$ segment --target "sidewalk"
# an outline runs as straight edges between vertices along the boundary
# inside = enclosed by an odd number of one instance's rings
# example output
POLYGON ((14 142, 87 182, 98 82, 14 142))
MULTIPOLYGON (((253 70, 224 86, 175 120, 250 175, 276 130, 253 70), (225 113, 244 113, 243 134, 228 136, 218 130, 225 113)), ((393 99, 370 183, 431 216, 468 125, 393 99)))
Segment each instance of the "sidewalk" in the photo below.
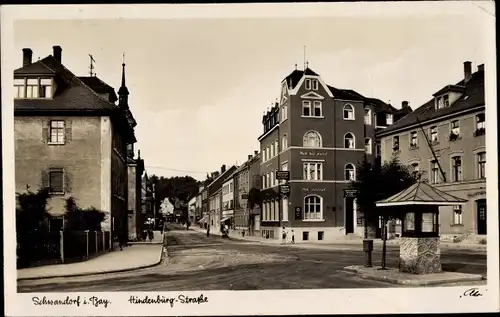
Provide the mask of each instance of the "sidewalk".
POLYGON ((80 276, 109 273, 114 273, 141 269, 154 266, 161 263, 163 254, 163 235, 157 230, 153 242, 131 243, 129 247, 124 247, 122 251, 118 250, 107 253, 101 255, 83 262, 42 266, 38 267, 21 269, 17 270, 17 280, 23 280, 47 278, 80 276))
MULTIPOLYGON (((362 249, 362 238, 357 239, 343 239, 335 241, 315 242, 317 243, 305 242, 298 242, 292 245, 289 240, 286 245, 300 248, 323 249, 336 248, 334 249, 351 248, 358 246, 362 249)), ((440 247, 444 249, 449 249, 453 250, 462 249, 467 249, 473 251, 486 252, 488 246, 486 245, 467 243, 453 243, 441 242, 440 247)), ((253 242, 258 242, 268 244, 276 244, 281 245, 281 239, 266 239, 261 237, 251 236, 243 236, 238 232, 234 231, 230 231, 229 237, 232 239, 253 242)), ((393 239, 395 240, 387 240, 387 246, 399 246, 399 240, 393 239)), ((206 230, 198 227, 190 227, 190 230, 206 234, 206 230)), ((383 243, 381 239, 374 239, 374 246, 382 246, 383 243)), ((222 235, 220 231, 214 232, 210 231, 210 235, 215 235, 220 236, 222 235)))

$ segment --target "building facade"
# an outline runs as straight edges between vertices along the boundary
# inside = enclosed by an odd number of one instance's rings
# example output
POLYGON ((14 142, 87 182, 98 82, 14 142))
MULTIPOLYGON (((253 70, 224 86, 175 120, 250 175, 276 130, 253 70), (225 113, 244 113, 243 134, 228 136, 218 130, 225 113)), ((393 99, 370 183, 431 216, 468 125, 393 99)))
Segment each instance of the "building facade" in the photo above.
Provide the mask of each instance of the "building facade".
POLYGON ((424 178, 433 186, 449 194, 468 200, 465 206, 441 207, 439 216, 441 237, 445 239, 485 238, 486 232, 486 157, 485 136, 486 130, 484 84, 484 65, 479 65, 477 71, 472 73, 471 62, 464 62, 464 78, 454 85, 448 85, 436 92, 429 101, 390 127, 378 132, 377 136, 381 139, 382 160, 388 160, 395 154, 401 162, 422 173, 424 178))
POLYGON ((264 132, 258 139, 261 145, 261 157, 260 170, 264 203, 262 207, 260 232, 263 237, 278 238, 280 234, 279 227, 285 227, 287 231, 293 229, 296 241, 312 241, 333 240, 349 234, 362 234, 361 215, 357 213, 355 198, 345 194, 350 182, 356 178, 356 165, 364 159, 375 162, 379 153, 375 139, 376 127, 382 128, 391 125, 398 110, 388 104, 374 98, 367 98, 352 90, 339 89, 327 85, 318 74, 307 67, 304 71, 295 70, 282 81, 280 100, 263 117, 264 132), (276 171, 290 171, 290 197, 279 197, 279 182, 276 178, 276 171))
POLYGON ((208 217, 206 219, 207 224, 212 232, 216 231, 220 231, 221 226, 222 212, 222 187, 226 180, 233 174, 237 167, 233 165, 227 170, 226 165, 222 165, 220 171, 213 172, 210 179, 214 179, 206 186, 207 192, 206 191, 207 200, 206 198, 207 206, 207 213, 208 217))
POLYGON ((222 197, 221 220, 220 219, 221 224, 226 225, 230 228, 234 230, 234 202, 235 198, 234 183, 234 174, 233 172, 222 185, 221 194, 222 197))
POLYGON ((200 221, 203 217, 202 206, 202 193, 204 189, 204 185, 203 183, 199 186, 198 190, 198 194, 195 197, 195 215, 193 224, 200 222, 200 221))
POLYGON ((56 217, 50 227, 57 231, 64 227, 65 200, 70 197, 75 198, 77 205, 82 208, 94 207, 106 213, 106 219, 102 224, 103 230, 110 231, 115 239, 119 233, 127 234, 128 228, 127 210, 128 204, 128 170, 126 161, 128 144, 136 143, 133 128, 130 124, 127 109, 115 104, 117 97, 112 88, 105 84, 106 92, 95 90, 82 79, 76 76, 62 64, 62 48, 54 45, 52 55, 32 63, 32 49, 23 49, 23 66, 14 71, 15 98, 14 103, 16 191, 21 192, 27 189, 34 190, 43 187, 49 188, 51 196, 48 205, 50 212, 56 217))

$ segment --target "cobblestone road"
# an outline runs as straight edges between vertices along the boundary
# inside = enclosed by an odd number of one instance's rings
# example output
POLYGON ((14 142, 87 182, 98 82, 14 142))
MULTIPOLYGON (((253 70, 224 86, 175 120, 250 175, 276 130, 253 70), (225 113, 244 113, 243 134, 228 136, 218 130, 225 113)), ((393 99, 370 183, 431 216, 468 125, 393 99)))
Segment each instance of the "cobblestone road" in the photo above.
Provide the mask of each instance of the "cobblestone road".
MULTIPOLYGON (((18 292, 138 291, 226 290, 292 289, 333 288, 358 288, 391 287, 394 285, 380 282, 364 280, 342 271, 343 266, 363 264, 363 253, 356 250, 315 250, 274 245, 265 245, 261 243, 235 241, 213 236, 209 237, 200 233, 183 229, 175 229, 168 232, 169 252, 168 260, 163 264, 153 268, 129 272, 103 275, 26 281, 18 281, 18 292)), ((462 251, 448 251, 442 254, 444 268, 467 273, 486 274, 486 254, 462 251)), ((398 251, 396 247, 388 247, 388 266, 396 266, 398 251)), ((380 262, 380 254, 376 251, 373 257, 375 266, 380 262)))

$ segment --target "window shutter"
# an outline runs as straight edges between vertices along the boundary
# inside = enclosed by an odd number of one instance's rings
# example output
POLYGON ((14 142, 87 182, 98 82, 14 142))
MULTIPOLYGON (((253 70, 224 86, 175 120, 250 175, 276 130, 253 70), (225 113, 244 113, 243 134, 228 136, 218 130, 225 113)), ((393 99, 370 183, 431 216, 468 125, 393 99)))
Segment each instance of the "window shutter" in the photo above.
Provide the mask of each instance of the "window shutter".
POLYGON ((66 120, 65 123, 65 143, 70 143, 72 140, 72 121, 70 120, 66 120))
POLYGON ((49 186, 49 175, 48 171, 44 170, 43 169, 41 176, 41 187, 42 189, 50 187, 49 186))
POLYGON ((71 187, 70 178, 67 171, 64 171, 64 192, 66 193, 70 193, 71 191, 71 187))
POLYGON ((48 122, 44 122, 42 128, 42 140, 44 143, 48 143, 50 141, 49 137, 49 129, 48 122))

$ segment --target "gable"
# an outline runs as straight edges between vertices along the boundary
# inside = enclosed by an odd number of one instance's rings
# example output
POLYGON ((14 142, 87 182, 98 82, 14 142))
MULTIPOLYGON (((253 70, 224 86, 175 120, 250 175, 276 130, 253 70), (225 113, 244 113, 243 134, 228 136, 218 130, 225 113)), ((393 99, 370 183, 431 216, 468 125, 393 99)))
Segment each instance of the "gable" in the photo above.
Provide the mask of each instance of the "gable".
POLYGON ((324 97, 317 93, 313 91, 309 91, 309 92, 305 94, 300 96, 301 98, 306 99, 313 99, 322 100, 326 97, 324 97))

